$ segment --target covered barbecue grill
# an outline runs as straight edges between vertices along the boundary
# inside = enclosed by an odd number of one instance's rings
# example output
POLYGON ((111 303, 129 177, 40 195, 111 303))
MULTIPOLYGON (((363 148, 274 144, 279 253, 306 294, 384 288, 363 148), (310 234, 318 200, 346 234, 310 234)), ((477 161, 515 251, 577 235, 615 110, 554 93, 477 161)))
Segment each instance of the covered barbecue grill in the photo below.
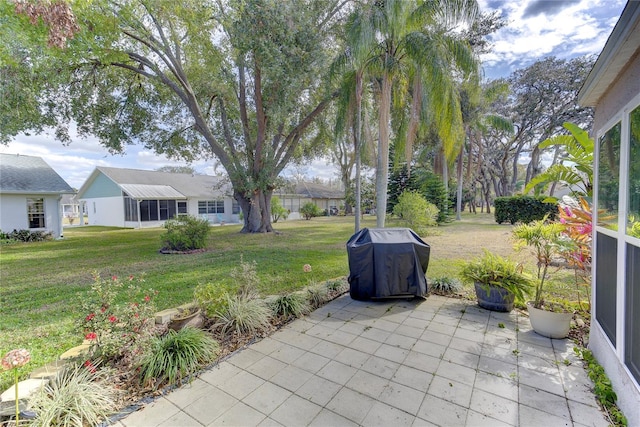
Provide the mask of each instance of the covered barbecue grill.
POLYGON ((352 236, 347 243, 347 249, 350 274, 348 278, 351 298, 359 300, 371 298, 379 298, 405 296, 424 296, 427 292, 427 284, 425 275, 429 261, 430 247, 415 232, 407 228, 392 228, 372 229, 364 228, 352 236))

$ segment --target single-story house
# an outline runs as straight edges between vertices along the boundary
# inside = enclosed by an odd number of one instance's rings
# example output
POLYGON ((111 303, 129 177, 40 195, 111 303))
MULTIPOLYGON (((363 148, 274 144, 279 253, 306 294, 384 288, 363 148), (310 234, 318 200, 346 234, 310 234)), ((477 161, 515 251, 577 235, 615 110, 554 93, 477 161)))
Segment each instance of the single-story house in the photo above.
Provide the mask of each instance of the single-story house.
POLYGON ((592 318, 589 347, 606 372, 618 397, 618 404, 632 426, 640 426, 640 1, 628 1, 622 14, 579 94, 578 101, 580 105, 594 107, 595 161, 594 213, 599 210, 604 213, 594 215, 593 247, 592 294, 592 318))
POLYGON ((214 176, 104 167, 96 167, 79 190, 76 199, 85 205, 89 225, 96 225, 141 228, 161 226, 165 221, 178 215, 192 215, 207 219, 210 223, 220 223, 239 222, 240 207, 231 196, 231 186, 224 178, 214 176))
POLYGON ((345 205, 345 194, 344 190, 320 183, 302 182, 297 182, 291 193, 291 189, 273 193, 280 199, 280 201, 283 207, 289 210, 290 214, 289 219, 300 219, 299 211, 301 207, 310 202, 315 204, 319 208, 329 214, 333 215, 337 214, 339 209, 345 205))
POLYGON ((74 190, 40 157, 11 154, 0 154, 0 229, 7 233, 16 230, 46 231, 52 233, 55 238, 63 238, 63 216, 60 203, 61 198, 66 194, 73 194, 74 190))

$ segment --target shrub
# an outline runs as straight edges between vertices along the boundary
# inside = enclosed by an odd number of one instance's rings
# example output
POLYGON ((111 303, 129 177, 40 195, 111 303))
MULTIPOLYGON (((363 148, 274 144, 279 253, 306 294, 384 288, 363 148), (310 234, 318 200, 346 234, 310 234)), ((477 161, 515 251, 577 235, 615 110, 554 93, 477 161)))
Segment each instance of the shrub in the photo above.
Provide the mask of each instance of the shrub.
POLYGON ((198 305, 205 313, 207 317, 212 318, 219 312, 226 310, 227 297, 231 293, 233 289, 230 285, 223 283, 208 283, 206 284, 197 286, 194 291, 194 297, 198 305))
POLYGON ((300 209, 300 212, 306 220, 309 220, 314 217, 321 216, 322 212, 319 207, 317 207, 314 203, 310 202, 307 202, 309 203, 305 203, 300 209))
POLYGON ((214 327, 220 327, 223 334, 232 333, 254 335, 270 327, 271 310, 264 300, 246 298, 239 295, 235 295, 231 296, 227 295, 225 305, 225 309, 215 314, 216 320, 214 327))
POLYGON ((558 212, 558 206, 556 202, 544 202, 545 197, 518 196, 513 197, 497 197, 494 203, 495 207, 495 219, 497 223, 509 222, 512 224, 519 222, 526 224, 536 220, 540 220, 547 216, 550 221, 556 220, 558 212))
POLYGON ((309 303, 303 294, 297 293, 291 293, 289 294, 281 295, 271 299, 267 302, 275 315, 281 315, 287 317, 291 316, 298 317, 302 316, 310 311, 309 303))
POLYGON ((219 355, 219 343, 205 332, 197 328, 187 327, 177 331, 169 330, 166 335, 154 339, 149 349, 140 364, 140 381, 145 385, 151 385, 155 388, 165 384, 171 385, 182 382, 182 379, 197 371, 200 367, 212 362, 219 355))
POLYGON ((104 369, 98 370, 93 366, 89 368, 79 365, 66 368, 38 393, 34 394, 30 401, 31 407, 37 414, 37 418, 31 422, 30 426, 75 426, 98 425, 106 420, 116 407, 114 400, 116 396, 115 387, 108 381, 109 377, 104 369))
POLYGON ((452 220, 449 196, 442 180, 442 178, 435 174, 431 173, 427 173, 421 186, 421 189, 427 201, 433 204, 438 208, 438 212, 436 220, 438 224, 448 222, 452 220))
POLYGON ((288 210, 283 207, 280 200, 276 195, 271 198, 271 210, 272 222, 277 223, 280 218, 286 220, 288 217, 288 210))
POLYGON ((176 251, 186 251, 190 250, 201 249, 205 247, 210 228, 209 223, 206 219, 203 219, 185 215, 176 217, 165 222, 164 227, 166 231, 161 237, 164 249, 176 251))
POLYGON ((0 240, 6 243, 18 241, 19 242, 37 242, 51 240, 53 239, 53 234, 54 233, 40 230, 24 230, 26 229, 18 230, 14 229, 11 233, 5 233, 0 230, 0 240))
POLYGON ((125 282, 113 275, 110 280, 103 279, 96 273, 91 287, 92 293, 88 298, 82 296, 81 303, 85 316, 80 323, 80 329, 86 339, 93 343, 94 356, 99 356, 108 361, 123 356, 134 356, 141 352, 152 336, 154 323, 153 314, 156 310, 152 300, 155 293, 152 289, 142 290, 141 285, 145 280, 139 277, 129 276, 125 282), (117 303, 116 300, 120 294, 127 294, 127 303, 117 303))
POLYGON ((462 283, 457 279, 445 276, 443 276, 434 278, 430 283, 431 289, 436 293, 445 295, 452 294, 459 292, 463 289, 462 283))
POLYGON ((394 215, 407 223, 407 225, 419 234, 425 234, 429 226, 435 226, 438 213, 438 208, 431 203, 427 202, 425 198, 415 191, 405 191, 400 196, 396 205, 393 210, 394 215))

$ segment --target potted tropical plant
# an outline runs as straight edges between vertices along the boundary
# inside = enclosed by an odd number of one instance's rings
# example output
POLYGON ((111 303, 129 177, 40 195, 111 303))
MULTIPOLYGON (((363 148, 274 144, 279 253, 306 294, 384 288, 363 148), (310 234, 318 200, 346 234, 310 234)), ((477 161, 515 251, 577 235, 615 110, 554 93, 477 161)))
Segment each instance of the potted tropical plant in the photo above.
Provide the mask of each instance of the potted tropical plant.
POLYGON ((529 277, 524 273, 521 265, 511 260, 485 250, 483 256, 465 264, 459 274, 464 281, 474 283, 477 299, 480 306, 489 310, 507 312, 513 310, 514 302, 524 303, 525 297, 532 287, 529 277))
POLYGON ((526 303, 532 327, 536 333, 546 337, 558 339, 565 338, 568 334, 573 313, 565 311, 562 307, 545 300, 544 295, 548 277, 549 269, 554 259, 560 257, 562 253, 568 251, 573 244, 571 240, 563 237, 564 223, 547 223, 546 218, 526 224, 522 224, 514 228, 513 234, 518 241, 530 247, 537 262, 537 281, 535 287, 534 300, 526 303))

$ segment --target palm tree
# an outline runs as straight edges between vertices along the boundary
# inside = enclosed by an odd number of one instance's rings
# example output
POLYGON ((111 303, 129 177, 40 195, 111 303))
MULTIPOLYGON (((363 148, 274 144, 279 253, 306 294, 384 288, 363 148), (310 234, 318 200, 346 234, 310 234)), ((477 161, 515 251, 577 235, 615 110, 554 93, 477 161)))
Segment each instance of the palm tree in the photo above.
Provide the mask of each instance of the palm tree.
POLYGON ((442 0, 417 3, 411 0, 380 0, 371 5, 370 23, 375 35, 376 44, 373 59, 370 63, 377 74, 378 88, 378 151, 376 181, 377 217, 377 227, 384 227, 387 198, 392 91, 395 87, 398 96, 403 97, 407 95, 407 88, 411 88, 412 99, 408 130, 411 134, 401 137, 410 144, 414 141, 420 112, 427 108, 431 114, 448 159, 453 161, 464 133, 455 82, 461 73, 466 74, 477 71, 477 63, 467 42, 450 31, 459 24, 471 22, 479 13, 476 0, 442 0))
POLYGON ((375 46, 373 29, 368 18, 367 11, 360 8, 350 14, 345 28, 346 50, 332 63, 331 76, 343 71, 343 95, 340 99, 338 122, 336 128, 339 133, 345 126, 345 117, 353 113, 355 117, 353 128, 355 163, 356 174, 355 179, 355 232, 360 231, 361 205, 361 194, 362 114, 362 108, 364 85, 364 78, 367 67, 372 59, 372 50, 375 46), (351 111, 350 106, 354 106, 355 111, 351 111))

